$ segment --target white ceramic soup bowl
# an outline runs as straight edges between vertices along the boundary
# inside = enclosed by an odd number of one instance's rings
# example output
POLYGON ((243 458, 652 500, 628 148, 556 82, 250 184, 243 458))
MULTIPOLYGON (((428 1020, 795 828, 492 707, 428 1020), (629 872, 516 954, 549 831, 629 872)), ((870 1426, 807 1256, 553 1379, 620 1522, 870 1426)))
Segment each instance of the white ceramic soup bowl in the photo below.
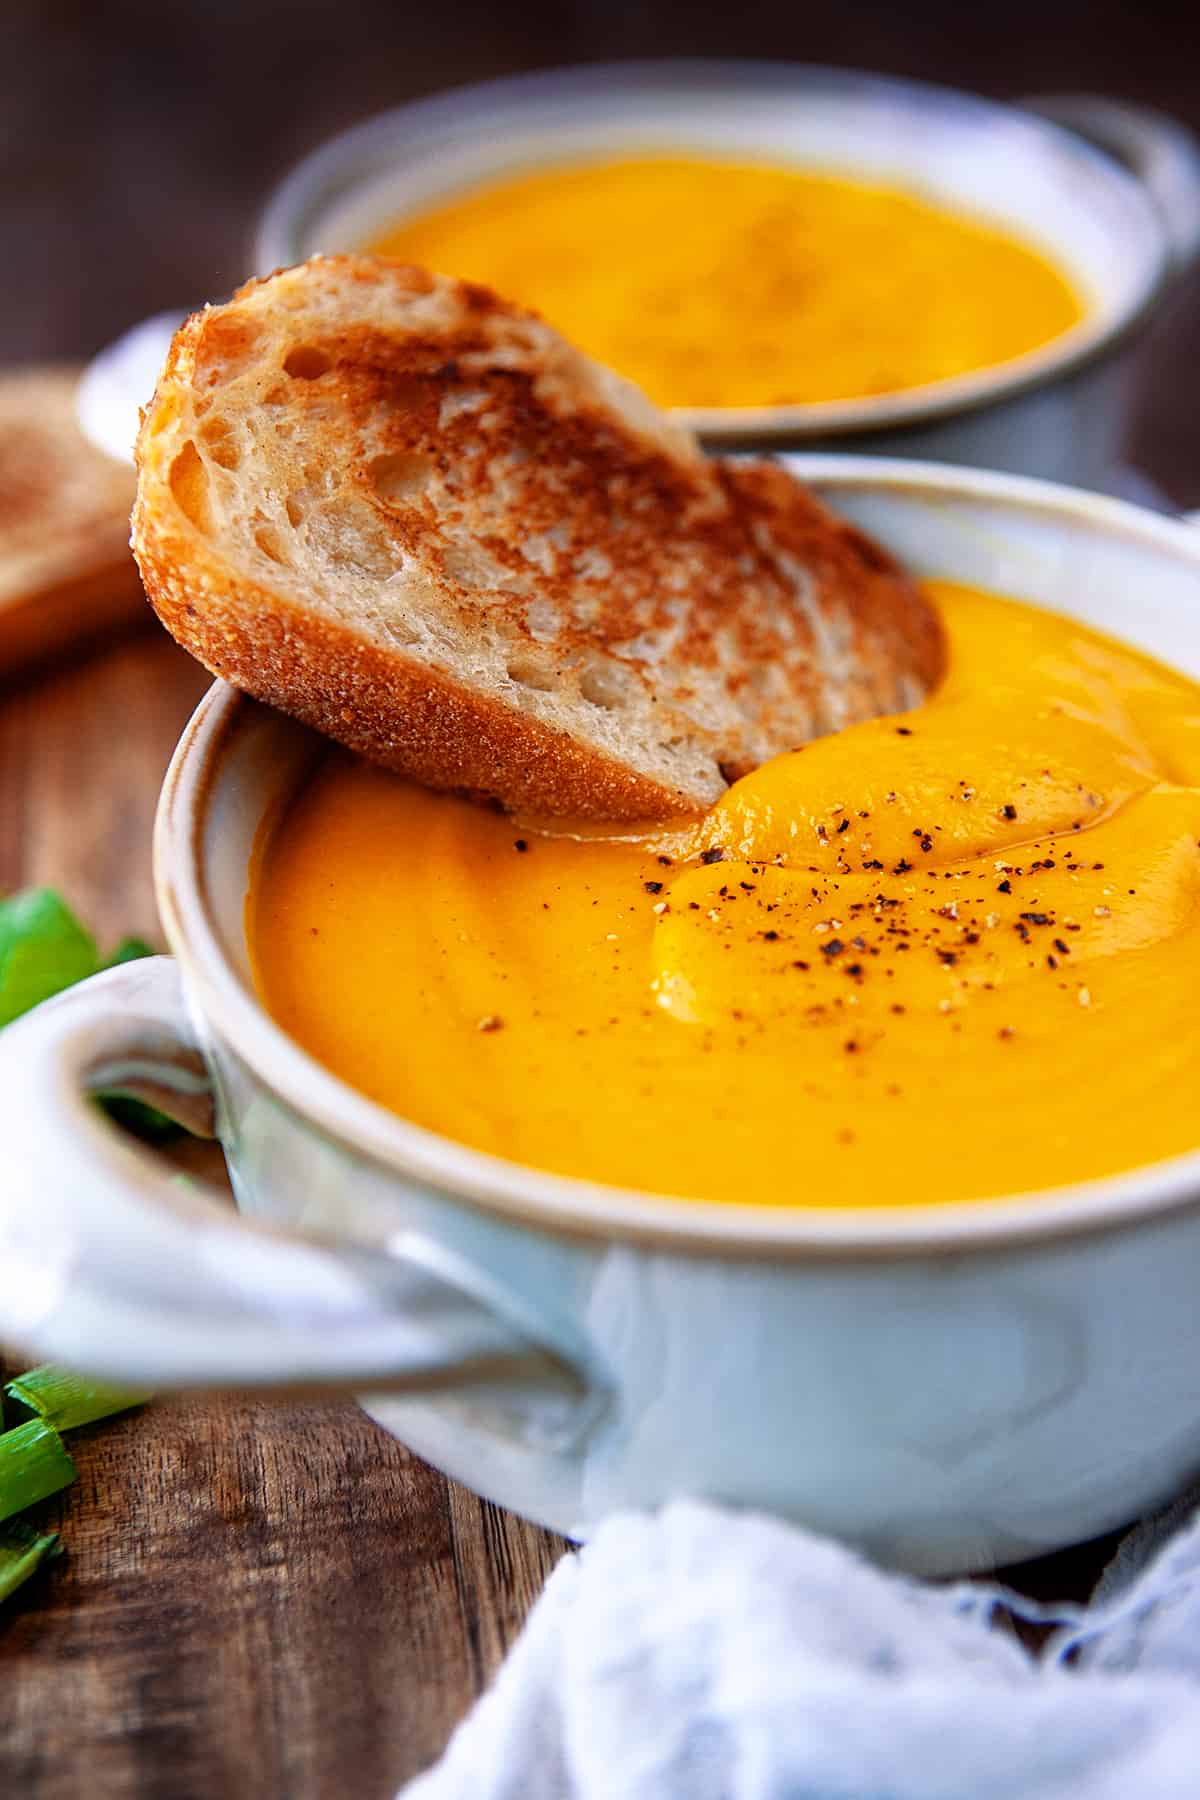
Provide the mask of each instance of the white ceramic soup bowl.
MULTIPOLYGON (((1124 420, 1123 390, 1131 332, 1149 315, 1200 243, 1200 153, 1189 132, 1167 119, 1107 99, 1053 95, 1015 108, 928 84, 803 65, 696 60, 564 69, 475 85, 397 108, 336 138, 301 163, 269 201, 259 229, 256 260, 263 271, 324 251, 360 249, 394 221, 477 184, 540 165, 659 150, 766 159, 899 186, 992 221, 1039 247, 1069 272, 1084 297, 1086 314, 1079 326, 1028 356, 921 388, 844 402, 765 408, 688 410, 681 415, 711 442, 858 449, 1004 469, 1101 486, 1112 479, 1124 420)), ((620 257, 620 244, 596 244, 598 258, 620 257)))
MULTIPOLYGON (((959 1206, 832 1210, 813 1192, 772 1207, 769 1168, 748 1182, 744 1207, 682 1202, 549 1176, 442 1140, 367 1101, 313 1061, 261 1008, 251 985, 242 917, 254 844, 322 748, 310 733, 217 683, 186 730, 164 786, 155 842, 160 908, 174 957, 122 967, 54 1000, 0 1036, 0 1082, 6 1142, 0 1223, 0 1340, 137 1385, 348 1386, 379 1421, 439 1467, 500 1503, 577 1536, 610 1511, 695 1494, 787 1515, 907 1567, 943 1572, 1022 1558, 1112 1527, 1165 1495, 1200 1462, 1200 1153, 1070 1188, 959 1206), (210 1088, 243 1219, 179 1185, 150 1151, 116 1134, 85 1091, 149 1083, 202 1107, 210 1088)), ((796 471, 922 573, 986 586, 1077 615, 1200 677, 1200 534, 1123 504, 1021 479, 870 459, 797 457, 796 471)))

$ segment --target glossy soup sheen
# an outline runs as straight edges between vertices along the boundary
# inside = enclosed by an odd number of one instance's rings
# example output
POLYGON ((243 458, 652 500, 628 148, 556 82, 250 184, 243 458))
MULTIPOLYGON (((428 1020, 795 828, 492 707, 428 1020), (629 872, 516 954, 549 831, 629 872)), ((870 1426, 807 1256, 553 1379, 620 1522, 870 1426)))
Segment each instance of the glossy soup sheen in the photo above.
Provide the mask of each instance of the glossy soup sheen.
POLYGON ((840 401, 913 388, 1008 361, 1047 343, 1081 320, 1084 306, 1065 274, 1035 249, 988 225, 903 191, 771 165, 659 156, 539 170, 469 192, 383 232, 369 248, 485 284, 540 311, 579 347, 632 379, 663 406, 727 408, 840 401))
POLYGON ((367 1095, 437 1133, 536 1167, 648 1191, 732 1203, 888 1206, 950 1202, 1058 1185, 1184 1152, 1200 1140, 1200 687, 1076 624, 984 593, 932 584, 950 634, 950 670, 942 689, 916 712, 854 727, 776 760, 735 785, 696 827, 625 842, 553 836, 330 753, 263 848, 247 912, 261 995, 277 1020, 321 1061, 367 1095))

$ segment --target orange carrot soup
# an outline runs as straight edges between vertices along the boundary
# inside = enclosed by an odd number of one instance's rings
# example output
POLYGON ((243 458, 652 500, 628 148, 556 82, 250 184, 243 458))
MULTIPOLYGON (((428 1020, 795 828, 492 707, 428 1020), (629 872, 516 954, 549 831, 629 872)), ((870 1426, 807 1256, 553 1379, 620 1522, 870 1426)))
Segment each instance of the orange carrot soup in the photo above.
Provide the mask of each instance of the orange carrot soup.
POLYGON ((384 1107, 467 1146, 565 1175, 712 1202, 890 1206, 968 1201, 1100 1176, 1190 1149, 1200 1137, 1200 686, 1074 622, 981 592, 931 583, 950 636, 949 672, 941 688, 914 712, 855 726, 759 767, 692 826, 612 838, 543 831, 330 752, 262 847, 247 913, 260 994, 278 1023, 326 1067, 384 1107))
POLYGON ((1019 358, 1057 338, 1081 320, 1085 306, 1065 273, 1034 245, 916 194, 796 168, 660 155, 537 170, 456 196, 424 213, 400 220, 365 247, 484 284, 535 308, 579 347, 636 382, 659 404, 681 407, 734 408, 844 401, 919 387, 1019 358))

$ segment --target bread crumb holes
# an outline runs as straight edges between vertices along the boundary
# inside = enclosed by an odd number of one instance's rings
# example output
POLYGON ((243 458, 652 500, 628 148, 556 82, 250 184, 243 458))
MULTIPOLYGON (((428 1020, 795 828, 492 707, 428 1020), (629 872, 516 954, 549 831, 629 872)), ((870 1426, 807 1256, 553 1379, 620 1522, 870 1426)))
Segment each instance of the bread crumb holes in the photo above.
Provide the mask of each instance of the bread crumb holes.
POLYGON ((331 358, 316 346, 300 345, 292 349, 284 359, 283 368, 286 374, 294 378, 305 380, 314 380, 327 372, 331 366, 331 358))

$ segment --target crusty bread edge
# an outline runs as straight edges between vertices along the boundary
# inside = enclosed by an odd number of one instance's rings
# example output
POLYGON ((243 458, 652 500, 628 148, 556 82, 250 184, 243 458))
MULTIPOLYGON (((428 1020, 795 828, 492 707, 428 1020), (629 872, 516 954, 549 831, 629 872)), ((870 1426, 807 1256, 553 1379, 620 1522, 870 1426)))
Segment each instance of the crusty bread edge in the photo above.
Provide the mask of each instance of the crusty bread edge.
POLYGON ((169 633, 209 670, 371 760, 426 786, 489 800, 502 791, 507 809, 593 821, 642 822, 700 813, 707 802, 654 781, 501 703, 475 694, 444 674, 339 624, 315 617, 252 580, 235 577, 189 524, 174 532, 162 520, 177 507, 157 468, 141 483, 133 515, 133 544, 147 596, 169 633))

